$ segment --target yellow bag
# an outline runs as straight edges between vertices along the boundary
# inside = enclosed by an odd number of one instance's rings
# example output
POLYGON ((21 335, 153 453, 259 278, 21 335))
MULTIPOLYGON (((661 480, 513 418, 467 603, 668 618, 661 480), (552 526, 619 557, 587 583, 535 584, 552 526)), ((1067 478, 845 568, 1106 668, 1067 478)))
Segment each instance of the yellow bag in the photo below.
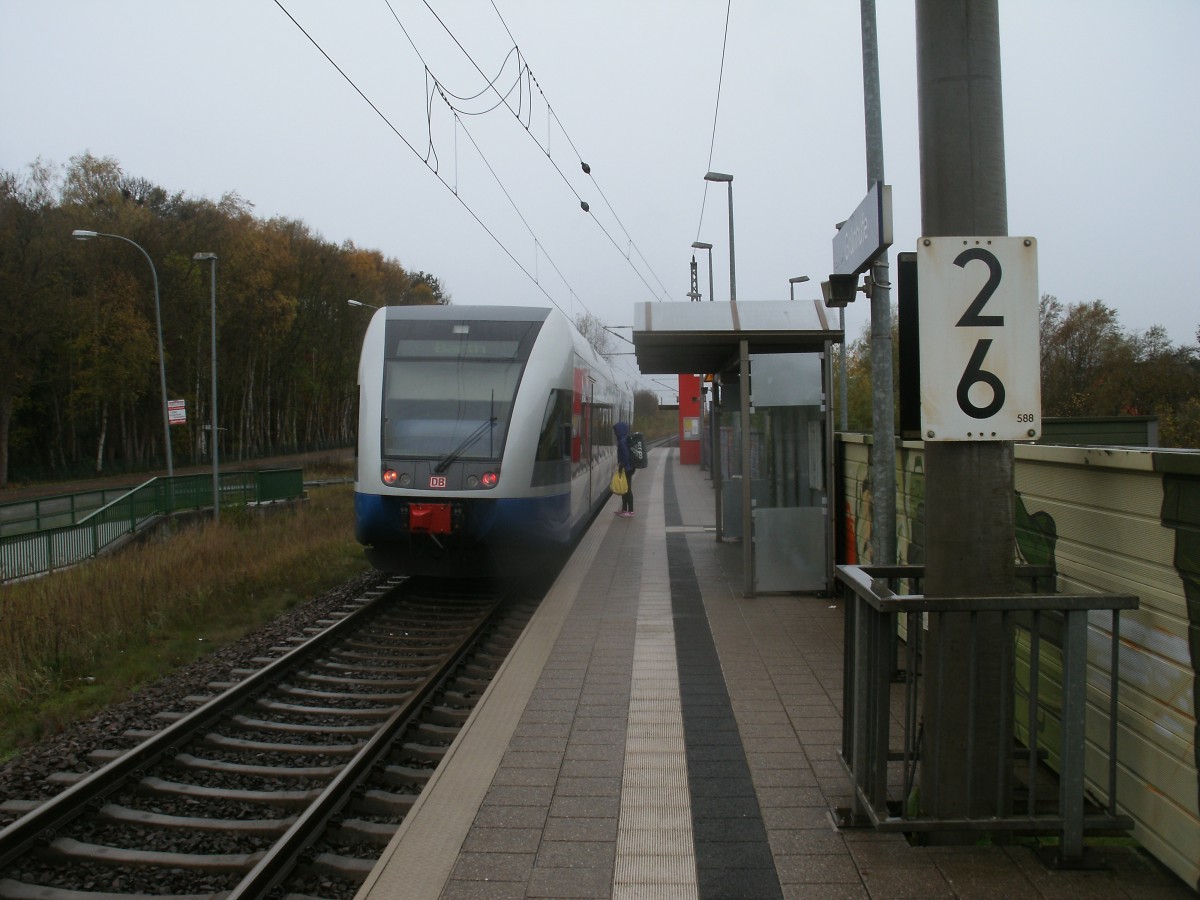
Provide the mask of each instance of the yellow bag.
POLYGON ((613 494, 623 495, 628 492, 628 483, 627 478, 622 469, 618 468, 615 472, 610 483, 610 488, 613 494))

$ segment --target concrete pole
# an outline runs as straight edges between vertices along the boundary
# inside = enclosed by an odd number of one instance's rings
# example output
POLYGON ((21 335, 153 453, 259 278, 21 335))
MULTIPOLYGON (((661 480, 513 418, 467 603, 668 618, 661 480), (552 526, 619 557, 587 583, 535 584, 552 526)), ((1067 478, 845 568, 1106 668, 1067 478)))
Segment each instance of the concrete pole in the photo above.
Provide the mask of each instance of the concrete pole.
MULTIPOLYGON (((997 0, 916 0, 916 25, 923 236, 1007 235, 1007 223, 999 32, 997 0)), ((921 806, 938 818, 981 814, 993 808, 999 787, 1008 796, 1007 784, 997 785, 993 750, 1012 743, 1012 679, 1001 677, 1011 671, 1012 637, 997 620, 985 624, 971 651, 966 622, 940 624, 931 616, 925 660, 924 738, 921 766, 921 806), (972 719, 966 707, 972 665, 976 671, 975 696, 982 699, 981 714, 972 719)), ((925 447, 926 553, 925 593, 931 597, 959 597, 1007 594, 1014 590, 1014 503, 1012 442, 929 442, 925 447)), ((935 834, 935 842, 954 841, 956 834, 935 834)))
POLYGON ((754 549, 751 463, 752 459, 751 447, 750 390, 750 364, 748 340, 742 338, 739 342, 740 376, 739 386, 740 394, 741 447, 742 529, 744 584, 744 597, 753 598, 755 593, 754 549))
MULTIPOLYGON (((871 472, 872 502, 872 563, 878 565, 890 565, 896 562, 896 526, 895 429, 892 367, 893 353, 890 306, 889 257, 885 249, 872 263, 871 319, 872 425, 873 440, 871 472)), ((884 184, 884 163, 875 0, 860 0, 868 192, 874 184, 884 184)))

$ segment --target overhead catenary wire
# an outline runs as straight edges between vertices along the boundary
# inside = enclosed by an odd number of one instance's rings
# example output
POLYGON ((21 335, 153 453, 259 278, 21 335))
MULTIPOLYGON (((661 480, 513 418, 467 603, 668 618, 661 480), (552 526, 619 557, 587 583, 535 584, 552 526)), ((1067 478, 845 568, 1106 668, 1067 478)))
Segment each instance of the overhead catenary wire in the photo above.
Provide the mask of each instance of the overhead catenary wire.
MULTIPOLYGON (((727 6, 716 97, 714 105, 713 123, 708 160, 707 171, 711 172, 717 130, 720 102, 723 83, 723 77, 728 39, 732 0, 727 0, 727 6)), ((705 181, 703 190, 701 208, 695 241, 699 241, 702 227, 707 197, 709 182, 705 181)))
MULTIPOLYGON (((429 163, 430 153, 436 161, 436 151, 432 146, 432 134, 430 134, 430 146, 425 157, 415 147, 319 43, 288 10, 280 0, 273 0, 279 8, 384 123, 404 144, 435 176, 493 241, 534 284, 538 289, 553 305, 570 318, 569 314, 504 243, 483 221, 480 217, 461 196, 456 187, 451 185, 442 175, 436 166, 429 163)), ((512 203, 511 196, 497 177, 497 182, 512 203)), ((456 119, 457 123, 470 138, 469 133, 461 121, 456 119)), ((579 298, 563 278, 573 297, 579 298)), ((562 277, 561 272, 551 259, 555 271, 562 277)), ((580 299, 580 303, 590 314, 590 310, 580 299)), ((489 163, 488 169, 496 177, 489 163)), ((522 222, 530 228, 522 215, 522 222)))
MULTIPOLYGON (((495 2, 492 0, 491 5, 513 45, 505 59, 505 65, 515 51, 518 59, 518 80, 527 80, 538 92, 546 106, 549 115, 565 137, 584 173, 590 177, 593 185, 621 230, 665 295, 669 292, 632 237, 597 181, 590 165, 585 161, 547 97, 495 2)), ((427 1, 423 0, 426 7, 476 70, 488 83, 473 99, 492 89, 501 99, 491 110, 503 104, 522 125, 525 131, 538 146, 585 211, 590 212, 589 206, 554 158, 550 149, 549 128, 545 146, 541 144, 533 133, 528 120, 522 119, 521 108, 514 109, 495 86, 500 76, 490 79, 453 32, 427 1)), ((647 289, 658 299, 658 295, 632 261, 629 254, 622 252, 618 242, 594 215, 593 220, 617 250, 624 256, 647 289)), ((406 35, 420 58, 420 53, 405 29, 406 35)), ((403 30, 403 25, 392 9, 393 15, 403 30)), ((532 121, 532 107, 527 114, 532 121)), ((523 90, 520 95, 523 102, 525 94, 523 90)), ((390 0, 385 1, 391 10, 390 0)))

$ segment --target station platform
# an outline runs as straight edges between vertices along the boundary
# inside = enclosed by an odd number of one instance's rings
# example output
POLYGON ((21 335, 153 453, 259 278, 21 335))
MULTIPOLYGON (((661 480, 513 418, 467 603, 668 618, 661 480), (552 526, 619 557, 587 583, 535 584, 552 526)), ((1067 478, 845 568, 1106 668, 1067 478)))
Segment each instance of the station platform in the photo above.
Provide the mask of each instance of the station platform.
POLYGON ((897 834, 836 829, 830 809, 850 803, 850 784, 836 757, 842 737, 842 610, 837 600, 813 595, 742 596, 741 545, 715 541, 713 490, 703 471, 679 464, 677 450, 660 450, 635 478, 636 517, 617 517, 618 497, 598 517, 357 896, 374 900, 423 900, 437 898, 824 898, 1180 898, 1197 896, 1140 849, 1124 844, 1103 847, 1108 869, 1058 872, 1045 867, 1028 846, 916 847, 897 834))

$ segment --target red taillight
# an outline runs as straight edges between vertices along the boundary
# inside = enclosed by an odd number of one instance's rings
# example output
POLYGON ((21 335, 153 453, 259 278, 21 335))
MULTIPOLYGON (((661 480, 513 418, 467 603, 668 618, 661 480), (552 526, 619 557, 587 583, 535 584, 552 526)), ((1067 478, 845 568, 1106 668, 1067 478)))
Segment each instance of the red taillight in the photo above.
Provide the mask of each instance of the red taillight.
POLYGON ((390 486, 395 485, 399 477, 397 472, 392 469, 385 469, 382 474, 382 479, 384 483, 390 486))
POLYGON ((498 482, 498 477, 497 473, 491 472, 486 472, 481 477, 481 484, 486 488, 493 488, 498 482))

